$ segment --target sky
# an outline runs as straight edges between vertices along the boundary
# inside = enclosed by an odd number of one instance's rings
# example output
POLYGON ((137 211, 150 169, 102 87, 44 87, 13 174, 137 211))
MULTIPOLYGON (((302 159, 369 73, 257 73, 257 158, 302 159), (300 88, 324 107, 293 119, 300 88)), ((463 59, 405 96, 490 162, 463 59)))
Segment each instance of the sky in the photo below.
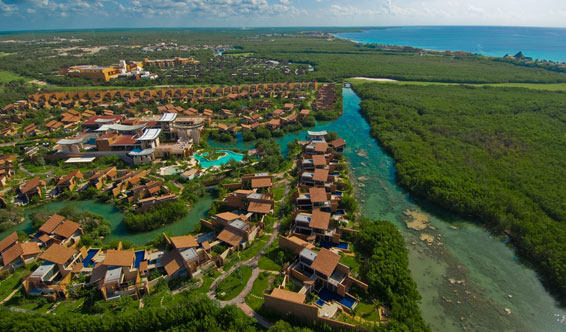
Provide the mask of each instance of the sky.
POLYGON ((268 26, 390 26, 413 25, 496 25, 566 27, 566 0, 0 0, 0 31, 52 29, 142 27, 245 27, 268 26))

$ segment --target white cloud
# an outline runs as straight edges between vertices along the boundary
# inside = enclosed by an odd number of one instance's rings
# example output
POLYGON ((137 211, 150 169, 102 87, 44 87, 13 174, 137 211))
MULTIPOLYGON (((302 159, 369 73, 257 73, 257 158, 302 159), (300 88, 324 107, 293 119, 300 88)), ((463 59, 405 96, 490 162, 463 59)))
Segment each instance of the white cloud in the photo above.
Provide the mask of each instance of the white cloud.
POLYGON ((16 5, 8 4, 5 3, 1 0, 0 1, 0 12, 4 14, 4 15, 8 15, 18 11, 18 9, 16 5))

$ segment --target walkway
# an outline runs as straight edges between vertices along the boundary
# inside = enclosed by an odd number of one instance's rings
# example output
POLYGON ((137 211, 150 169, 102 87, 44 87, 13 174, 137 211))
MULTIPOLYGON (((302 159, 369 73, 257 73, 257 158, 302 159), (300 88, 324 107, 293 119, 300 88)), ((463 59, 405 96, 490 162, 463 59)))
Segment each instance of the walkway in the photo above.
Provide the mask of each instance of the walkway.
POLYGON ((14 290, 5 298, 0 302, 0 306, 1 305, 9 301, 22 287, 21 283, 19 287, 18 287, 14 290))

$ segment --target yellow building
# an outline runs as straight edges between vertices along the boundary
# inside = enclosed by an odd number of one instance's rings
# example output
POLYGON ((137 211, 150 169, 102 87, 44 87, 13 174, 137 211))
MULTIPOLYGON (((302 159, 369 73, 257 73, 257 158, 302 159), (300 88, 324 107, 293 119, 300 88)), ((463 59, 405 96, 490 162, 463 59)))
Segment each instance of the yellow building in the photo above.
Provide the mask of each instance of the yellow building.
POLYGON ((78 65, 67 68, 67 75, 71 77, 79 77, 88 79, 109 81, 110 80, 118 77, 121 72, 119 68, 113 67, 105 67, 89 65, 78 65))

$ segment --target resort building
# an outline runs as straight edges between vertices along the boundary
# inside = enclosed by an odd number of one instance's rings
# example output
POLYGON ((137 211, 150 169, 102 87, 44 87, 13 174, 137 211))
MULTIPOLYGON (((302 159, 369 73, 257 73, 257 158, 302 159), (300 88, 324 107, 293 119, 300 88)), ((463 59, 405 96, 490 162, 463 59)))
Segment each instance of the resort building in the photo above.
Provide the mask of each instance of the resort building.
POLYGON ((142 277, 140 271, 140 262, 143 258, 137 259, 134 250, 107 250, 104 255, 104 260, 93 268, 89 284, 96 286, 101 292, 105 300, 118 298, 121 296, 131 296, 138 298, 143 294, 149 291, 147 279, 142 277))
POLYGON ((197 273, 199 266, 200 266, 211 259, 206 250, 210 248, 206 244, 198 243, 196 238, 190 235, 172 237, 168 239, 174 249, 168 252, 162 261, 164 269, 168 277, 185 277, 183 276, 193 277, 195 273, 197 273))
POLYGON ((65 247, 58 244, 53 244, 45 251, 39 257, 44 263, 36 269, 29 277, 24 280, 23 287, 28 295, 45 296, 54 299, 60 297, 67 298, 67 286, 70 282, 74 268, 79 264, 81 256, 79 252, 72 248, 65 247))
POLYGON ((6 270, 8 269, 13 270, 22 265, 26 265, 35 259, 35 258, 40 252, 39 246, 34 242, 30 242, 20 243, 16 232, 13 232, 4 239, 0 241, 0 262, 1 270, 6 270))

